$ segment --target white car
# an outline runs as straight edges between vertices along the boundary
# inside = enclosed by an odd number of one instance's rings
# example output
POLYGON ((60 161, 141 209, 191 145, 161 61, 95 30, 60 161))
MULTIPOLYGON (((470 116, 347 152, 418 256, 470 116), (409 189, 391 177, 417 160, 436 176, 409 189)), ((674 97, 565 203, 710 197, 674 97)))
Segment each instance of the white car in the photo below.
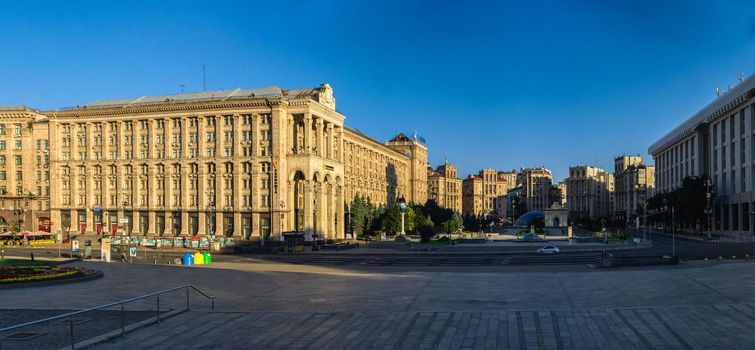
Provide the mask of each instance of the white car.
POLYGON ((545 246, 543 247, 542 247, 537 250, 537 254, 541 255, 546 254, 555 254, 560 253, 560 251, 558 247, 552 246, 545 246))

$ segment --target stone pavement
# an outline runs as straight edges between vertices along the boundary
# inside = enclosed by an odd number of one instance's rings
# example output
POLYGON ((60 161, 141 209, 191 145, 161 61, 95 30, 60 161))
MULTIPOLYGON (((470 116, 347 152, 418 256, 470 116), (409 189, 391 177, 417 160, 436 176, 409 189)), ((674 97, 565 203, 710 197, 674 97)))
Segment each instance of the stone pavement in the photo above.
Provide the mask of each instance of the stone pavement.
MULTIPOLYGON (((704 348, 753 349, 755 336, 755 262, 694 262, 675 267, 597 270, 580 267, 558 267, 557 271, 544 267, 517 270, 468 266, 457 272, 437 271, 402 271, 408 267, 378 268, 336 267, 257 262, 222 263, 206 267, 194 267, 90 263, 76 264, 105 271, 105 276, 98 280, 66 285, 2 290, 0 308, 78 309, 120 300, 188 283, 217 296, 217 313, 208 313, 210 303, 198 296, 192 295, 192 312, 125 336, 126 343, 104 344, 111 348, 202 348, 255 348, 416 348, 423 344, 428 347, 471 348, 575 348, 704 348)), ((161 298, 163 308, 181 309, 186 295, 161 298)), ((151 310, 154 300, 128 307, 132 311, 151 310)))
POLYGON ((755 349, 755 338, 752 333, 755 328, 755 309, 752 304, 723 304, 712 306, 679 306, 644 308, 516 311, 353 313, 190 312, 95 347, 101 349, 369 349, 647 349, 755 349))

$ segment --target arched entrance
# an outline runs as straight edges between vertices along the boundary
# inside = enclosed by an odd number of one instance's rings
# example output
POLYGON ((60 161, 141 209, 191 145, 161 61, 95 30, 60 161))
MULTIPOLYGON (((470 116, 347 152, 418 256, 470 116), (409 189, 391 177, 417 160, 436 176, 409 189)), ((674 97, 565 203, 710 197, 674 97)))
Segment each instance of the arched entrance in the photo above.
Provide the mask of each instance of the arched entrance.
POLYGON ((556 218, 553 218, 552 222, 552 226, 555 227, 561 226, 560 225, 560 219, 558 217, 554 217, 556 218))

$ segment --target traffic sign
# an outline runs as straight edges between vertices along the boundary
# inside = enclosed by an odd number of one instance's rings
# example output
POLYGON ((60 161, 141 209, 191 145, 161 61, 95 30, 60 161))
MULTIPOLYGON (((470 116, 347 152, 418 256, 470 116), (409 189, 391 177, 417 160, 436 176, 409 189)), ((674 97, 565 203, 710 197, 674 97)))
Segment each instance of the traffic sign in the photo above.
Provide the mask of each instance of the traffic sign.
POLYGON ((131 257, 136 257, 137 255, 137 247, 130 247, 129 249, 129 253, 131 257))

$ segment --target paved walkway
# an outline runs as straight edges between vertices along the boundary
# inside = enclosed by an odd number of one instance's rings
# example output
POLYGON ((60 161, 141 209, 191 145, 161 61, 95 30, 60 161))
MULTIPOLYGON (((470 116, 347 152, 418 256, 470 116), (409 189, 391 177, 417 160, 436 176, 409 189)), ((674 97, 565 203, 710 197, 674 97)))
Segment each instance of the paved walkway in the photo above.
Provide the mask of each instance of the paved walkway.
POLYGON ((755 326, 755 307, 751 304, 726 304, 710 306, 682 306, 643 308, 587 310, 445 312, 337 313, 190 312, 170 319, 156 326, 146 328, 110 342, 99 345, 95 349, 366 349, 632 349, 755 349, 755 337, 751 334, 755 326))
MULTIPOLYGON (((104 347, 122 349, 171 348, 179 349, 198 348, 324 348, 502 348, 525 349, 692 348, 755 349, 755 262, 698 262, 677 267, 609 270, 576 269, 556 272, 493 272, 500 267, 466 267, 460 272, 407 272, 381 268, 377 269, 244 262, 195 267, 89 263, 76 264, 105 271, 105 277, 93 281, 55 286, 2 290, 0 308, 78 309, 132 297, 188 283, 217 296, 217 313, 209 313, 209 302, 196 294, 191 297, 192 313, 180 315, 157 326, 140 330, 104 347)), ((162 310, 185 308, 185 293, 160 297, 162 310)), ((156 300, 149 299, 129 306, 129 310, 153 310, 156 300)))

